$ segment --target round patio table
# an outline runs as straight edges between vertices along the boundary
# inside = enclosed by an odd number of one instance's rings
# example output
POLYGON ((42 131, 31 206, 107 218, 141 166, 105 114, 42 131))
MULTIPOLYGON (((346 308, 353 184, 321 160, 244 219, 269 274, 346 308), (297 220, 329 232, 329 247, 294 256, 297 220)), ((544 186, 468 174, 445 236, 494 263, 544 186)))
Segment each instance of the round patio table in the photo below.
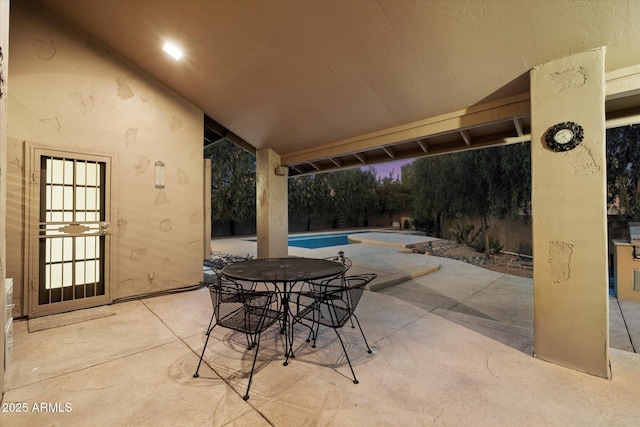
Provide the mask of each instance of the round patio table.
POLYGON ((233 279, 257 282, 280 282, 282 283, 321 279, 339 275, 345 270, 345 266, 341 263, 323 259, 307 258, 268 258, 266 259, 257 259, 238 262, 227 265, 221 271, 223 276, 233 279))
POLYGON ((221 269, 221 274, 227 278, 252 282, 272 283, 281 295, 283 311, 283 329, 286 333, 285 344, 285 354, 286 358, 284 365, 286 366, 290 357, 295 358, 292 350, 293 342, 293 325, 289 318, 290 313, 289 306, 289 298, 295 283, 338 276, 347 269, 342 263, 324 259, 308 258, 273 258, 246 260, 228 265, 221 269), (278 283, 282 283, 283 287, 280 293, 278 283))

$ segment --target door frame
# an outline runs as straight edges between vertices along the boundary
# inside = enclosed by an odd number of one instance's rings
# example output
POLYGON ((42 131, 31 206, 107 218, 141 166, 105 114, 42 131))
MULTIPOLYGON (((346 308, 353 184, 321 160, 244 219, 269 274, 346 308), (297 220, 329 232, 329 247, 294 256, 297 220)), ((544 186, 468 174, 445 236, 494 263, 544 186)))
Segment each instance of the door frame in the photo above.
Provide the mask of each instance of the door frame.
POLYGON ((116 215, 116 206, 115 202, 117 157, 115 153, 100 152, 74 147, 59 147, 53 148, 40 145, 27 144, 26 151, 28 157, 25 170, 25 217, 24 274, 23 292, 24 312, 30 318, 109 304, 113 301, 113 288, 116 281, 116 265, 115 250, 117 237, 115 221, 116 215), (84 302, 80 300, 75 300, 72 306, 56 304, 38 305, 39 271, 39 242, 41 173, 40 168, 40 159, 41 155, 56 156, 72 159, 105 161, 108 166, 105 172, 105 183, 109 186, 109 190, 105 196, 105 221, 111 225, 106 237, 104 274, 105 288, 104 295, 89 298, 84 302))

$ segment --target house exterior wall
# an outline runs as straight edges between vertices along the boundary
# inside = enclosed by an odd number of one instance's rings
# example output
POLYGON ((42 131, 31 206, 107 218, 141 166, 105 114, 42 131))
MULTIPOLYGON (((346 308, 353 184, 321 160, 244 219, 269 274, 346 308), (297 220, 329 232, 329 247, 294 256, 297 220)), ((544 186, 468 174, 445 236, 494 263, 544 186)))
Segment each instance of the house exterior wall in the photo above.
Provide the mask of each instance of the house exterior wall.
POLYGON ((2 54, 0 60, 0 173, 0 309, 2 313, 0 317, 0 399, 1 402, 4 391, 4 368, 5 316, 5 304, 11 303, 5 300, 5 278, 7 277, 6 248, 6 168, 7 160, 6 156, 7 136, 7 96, 8 86, 7 81, 8 77, 9 47, 9 15, 10 11, 9 2, 3 1, 0 4, 0 47, 2 54))
POLYGON ((112 299, 117 299, 188 286, 202 280, 203 226, 203 113, 155 81, 86 36, 41 9, 26 9, 23 3, 12 4, 10 32, 12 92, 9 98, 7 228, 7 272, 14 280, 17 315, 26 314, 25 285, 28 279, 23 273, 25 243, 28 236, 25 229, 25 202, 29 196, 29 154, 32 147, 54 148, 67 151, 108 155, 112 160, 112 223, 110 227, 114 244, 114 278, 111 284, 112 299), (165 184, 163 190, 155 186, 155 162, 163 162, 165 166, 165 184))

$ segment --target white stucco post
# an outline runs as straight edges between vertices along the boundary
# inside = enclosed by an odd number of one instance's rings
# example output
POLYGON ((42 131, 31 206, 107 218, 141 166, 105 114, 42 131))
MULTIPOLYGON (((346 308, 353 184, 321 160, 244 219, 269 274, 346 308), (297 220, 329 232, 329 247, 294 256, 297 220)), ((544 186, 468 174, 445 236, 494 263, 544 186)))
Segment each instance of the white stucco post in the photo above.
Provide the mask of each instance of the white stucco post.
POLYGON ((534 68, 530 73, 532 124, 531 138, 534 283, 534 338, 535 356, 545 360, 609 379, 608 263, 607 253, 605 122, 605 76, 604 72, 605 48, 600 48, 557 60, 534 68), (580 145, 570 151, 558 152, 551 150, 545 142, 545 135, 550 127, 563 122, 575 122, 584 128, 584 138, 580 145))
POLYGON ((288 185, 286 176, 275 175, 276 167, 280 166, 280 156, 271 149, 259 149, 257 153, 256 181, 257 213, 256 223, 257 231, 257 258, 263 258, 284 257, 288 256, 288 185))

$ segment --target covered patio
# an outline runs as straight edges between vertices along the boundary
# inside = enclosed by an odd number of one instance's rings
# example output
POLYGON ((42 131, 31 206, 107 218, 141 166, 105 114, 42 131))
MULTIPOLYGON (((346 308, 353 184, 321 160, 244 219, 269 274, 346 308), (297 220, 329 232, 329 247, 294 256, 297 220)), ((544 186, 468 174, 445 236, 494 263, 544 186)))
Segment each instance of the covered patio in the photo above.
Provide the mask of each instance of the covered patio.
MULTIPOLYGON (((279 391, 318 380, 326 403, 316 417, 329 425, 342 407, 392 423, 398 407, 424 408, 435 424, 470 423, 480 415, 513 417, 524 424, 538 416, 547 423, 571 424, 573 420, 631 423, 632 389, 638 383, 635 356, 610 349, 606 207, 605 128, 640 123, 640 2, 616 0, 552 1, 422 1, 266 2, 15 0, 0 3, 1 88, 0 107, 0 218, 0 306, 13 303, 5 300, 5 277, 14 279, 13 316, 30 318, 184 289, 202 279, 201 263, 210 250, 208 163, 202 161, 202 146, 226 137, 257 156, 257 258, 295 255, 288 247, 287 177, 531 140, 534 279, 533 357, 391 298, 369 293, 362 310, 364 318, 382 310, 388 317, 369 322, 377 349, 361 382, 380 385, 361 392, 340 384, 339 369, 325 377, 323 365, 303 364, 300 380, 279 388, 281 366, 270 362, 260 374, 274 377, 270 386, 263 380, 265 404, 252 409, 223 404, 220 411, 275 420, 277 415, 262 416, 280 396, 301 396, 279 391), (104 179, 100 219, 91 223, 103 249, 98 256, 100 293, 94 300, 50 301, 45 265, 61 262, 45 258, 46 229, 76 238, 86 230, 77 222, 45 220, 47 187, 68 185, 46 181, 47 164, 62 160, 95 164, 104 179), (167 40, 184 48, 183 60, 175 61, 160 51, 167 40), (395 393, 414 388, 416 400, 395 393), (393 404, 382 407, 381 388, 393 404)), ((64 357, 54 364, 41 353, 21 353, 18 341, 8 384, 0 383, 3 392, 10 388, 17 401, 47 380, 50 391, 67 389, 56 377, 86 385, 81 373, 104 369, 103 363, 112 363, 114 390, 129 390, 125 365, 154 372, 144 353, 157 351, 176 371, 168 382, 157 377, 158 385, 180 384, 202 336, 193 331, 202 327, 208 303, 190 293, 114 305, 127 319, 128 328, 114 327, 123 347, 105 358, 91 346, 77 348, 71 356, 52 332, 27 334, 15 323, 24 345, 45 348, 64 357), (195 318, 149 308, 172 300, 198 307, 195 318), (44 363, 55 368, 39 378, 44 363)), ((170 413, 165 403, 174 390, 157 399, 158 386, 141 389, 144 396, 126 423, 170 413)), ((214 386, 187 381, 183 403, 210 402, 214 386)), ((107 317, 98 333, 77 325, 67 340, 88 343, 110 330, 107 317)), ((105 404, 121 407, 130 401, 117 393, 105 404)), ((213 421, 211 406, 195 405, 198 413, 213 421)), ((230 384, 220 383, 223 397, 230 384)))

